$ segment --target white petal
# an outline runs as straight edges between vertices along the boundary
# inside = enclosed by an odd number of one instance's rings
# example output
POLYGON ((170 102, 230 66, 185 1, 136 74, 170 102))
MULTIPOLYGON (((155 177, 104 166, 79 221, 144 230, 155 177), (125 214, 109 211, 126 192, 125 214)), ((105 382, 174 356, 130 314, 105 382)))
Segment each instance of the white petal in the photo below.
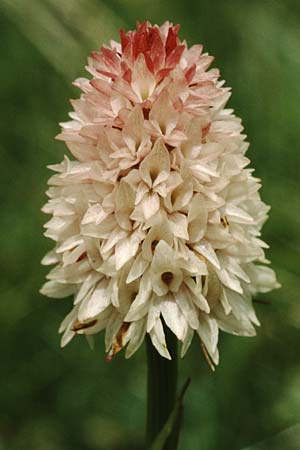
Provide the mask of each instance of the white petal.
POLYGON ((62 348, 66 346, 72 339, 75 335, 76 333, 72 330, 75 319, 76 321, 78 308, 76 307, 71 310, 71 311, 65 318, 60 326, 59 331, 59 333, 65 332, 64 333, 61 339, 61 343, 60 344, 62 348))
POLYGON ((103 207, 99 204, 92 204, 88 209, 81 222, 83 226, 91 223, 100 224, 103 219, 107 217, 107 213, 103 210, 103 207))
POLYGON ((115 337, 123 323, 123 315, 119 314, 118 311, 115 310, 112 314, 110 318, 107 323, 105 334, 105 348, 107 352, 109 351, 113 343, 115 337))
POLYGON ((230 304, 229 303, 228 298, 226 294, 226 289, 222 287, 221 289, 220 302, 222 304, 225 314, 228 315, 232 310, 232 308, 230 304))
POLYGON ((191 251, 187 250, 187 256, 181 263, 181 267, 187 272, 191 275, 194 276, 206 275, 208 272, 206 263, 191 251))
POLYGON ((152 343, 157 350, 160 354, 162 356, 166 358, 167 359, 171 360, 171 357, 168 351, 164 332, 162 324, 160 319, 157 319, 155 326, 152 329, 149 334, 150 334, 151 339, 152 343))
POLYGON ((63 254, 63 267, 65 267, 74 263, 76 263, 85 252, 85 244, 83 243, 77 247, 72 250, 73 251, 68 251, 63 254))
POLYGON ((166 324, 173 332, 179 340, 183 340, 187 325, 187 321, 180 310, 174 298, 169 293, 161 303, 161 312, 166 324))
POLYGON ((78 307, 75 307, 69 312, 62 322, 59 328, 58 332, 60 333, 64 332, 67 328, 71 328, 72 327, 75 320, 76 320, 78 311, 78 307))
POLYGON ((92 272, 87 276, 87 277, 81 286, 74 300, 74 305, 81 302, 88 293, 90 289, 94 287, 96 282, 103 276, 98 273, 92 272))
POLYGON ((189 288, 189 293, 191 296, 192 300, 197 307, 202 311, 207 313, 207 315, 210 311, 210 308, 208 303, 206 299, 202 293, 201 294, 201 289, 195 285, 195 284, 192 280, 187 277, 185 279, 185 283, 189 288))
POLYGON ((140 53, 137 58, 134 64, 132 72, 132 80, 131 85, 133 90, 137 95, 141 101, 146 100, 150 96, 151 96, 155 88, 156 84, 154 77, 151 73, 147 67, 145 60, 144 54, 140 53))
POLYGON ((225 214, 230 224, 231 220, 233 222, 245 224, 253 224, 254 220, 247 212, 240 208, 231 204, 227 204, 225 208, 225 214))
POLYGON ((117 308, 120 306, 119 299, 119 287, 118 278, 111 278, 110 281, 108 289, 109 291, 112 305, 117 308))
POLYGON ((73 338, 76 334, 75 332, 70 329, 67 329, 63 335, 61 339, 61 340, 60 344, 61 348, 65 347, 73 338))
POLYGON ((202 255, 215 267, 219 269, 220 269, 220 263, 216 254, 213 248, 209 242, 203 239, 199 242, 193 245, 193 249, 195 250, 202 255))
POLYGON ((150 261, 152 260, 155 247, 154 243, 157 244, 160 240, 164 240, 167 244, 172 245, 173 237, 169 225, 168 221, 164 220, 157 225, 152 226, 150 230, 147 234, 142 245, 142 253, 145 260, 150 261))
POLYGON ((220 268, 222 269, 216 269, 216 272, 220 281, 227 287, 237 292, 242 294, 243 292, 240 282, 236 277, 227 270, 224 268, 220 268))
POLYGON ((176 211, 181 210, 184 206, 188 205, 192 197, 193 193, 193 184, 187 180, 185 180, 172 194, 172 199, 174 199, 173 206, 173 210, 176 211))
POLYGON ((112 230, 107 240, 102 241, 101 247, 100 248, 101 254, 106 253, 112 249, 119 241, 126 238, 128 234, 128 231, 126 231, 118 226, 112 230))
POLYGON ((100 281, 93 293, 90 297, 86 297, 81 304, 79 309, 78 316, 78 321, 84 321, 94 317, 101 313, 105 309, 109 306, 110 302, 110 297, 108 291, 108 283, 106 279, 102 279, 104 280, 100 281))
POLYGON ((187 240, 189 239, 188 226, 188 224, 187 219, 185 215, 178 212, 174 212, 173 214, 169 215, 168 219, 169 221, 170 228, 174 235, 174 236, 187 240))
POLYGON ((110 318, 112 314, 114 309, 112 305, 108 307, 96 317, 97 322, 93 325, 89 327, 82 330, 77 331, 78 334, 84 333, 86 335, 91 335, 99 333, 101 331, 106 328, 108 321, 110 318))
POLYGON ((41 264, 44 265, 52 265, 60 262, 60 258, 62 258, 56 253, 55 249, 50 251, 43 257, 42 261, 41 259, 41 264))
POLYGON ((135 233, 129 237, 118 242, 115 248, 115 250, 116 270, 120 270, 121 267, 133 257, 134 257, 138 250, 139 244, 139 239, 138 235, 135 233))
POLYGON ((112 214, 107 217, 99 224, 90 223, 85 225, 81 225, 81 233, 85 236, 87 236, 97 238, 109 238, 110 234, 117 224, 115 217, 113 214, 112 214))
POLYGON ((250 320, 244 320, 237 319, 232 313, 226 316, 221 306, 214 309, 214 315, 218 323, 219 328, 224 331, 233 334, 241 336, 255 336, 256 332, 250 320))
POLYGON ((218 341, 219 330, 217 321, 209 316, 204 314, 199 314, 199 327, 197 332, 204 344, 210 355, 214 354, 216 350, 218 341))
POLYGON ((145 336, 146 330, 146 321, 143 319, 140 320, 131 324, 131 336, 132 336, 126 349, 125 358, 129 358, 136 352, 143 342, 145 336))
POLYGON ((145 194, 141 203, 142 208, 144 216, 146 220, 153 216, 153 215, 159 211, 160 205, 160 200, 158 194, 155 192, 149 192, 145 194))
POLYGON ((132 153, 136 152, 143 138, 144 133, 143 130, 144 119, 142 110, 140 105, 135 105, 134 107, 128 115, 126 122, 123 128, 123 138, 127 146, 128 146, 132 153))
POLYGON ((130 283, 143 275, 149 264, 149 262, 143 258, 143 254, 139 253, 137 257, 135 259, 133 265, 132 265, 127 277, 126 282, 126 283, 130 283))
POLYGON ((191 328, 196 330, 198 328, 199 324, 198 319, 198 315, 195 307, 190 295, 189 294, 188 289, 183 287, 175 294, 174 295, 176 301, 181 311, 185 317, 188 323, 191 328))
POLYGON ((269 267, 265 267, 260 265, 249 264, 245 268, 251 280, 258 292, 266 293, 275 288, 279 288, 280 284, 277 282, 275 272, 271 269, 269 267))
POLYGON ((157 130, 158 134, 161 134, 166 136, 170 135, 175 128, 177 123, 178 117, 178 112, 174 108, 170 100, 170 96, 166 88, 160 94, 154 102, 149 115, 149 120, 153 127, 157 130))
POLYGON ((204 198, 200 195, 196 195, 193 199, 191 203, 188 215, 188 223, 189 221, 188 230, 190 242, 198 242, 203 237, 207 227, 208 212, 206 207, 204 198))
POLYGON ((153 185, 159 176, 159 182, 166 180, 169 174, 170 170, 170 162, 169 153, 161 139, 158 139, 155 143, 151 151, 144 159, 140 165, 139 169, 141 177, 150 188, 153 185))
POLYGON ((66 251, 68 251, 79 245, 83 243, 83 239, 82 236, 78 235, 74 235, 76 236, 71 236, 71 237, 66 239, 56 250, 57 253, 62 253, 66 251))
POLYGON ((149 272, 146 272, 143 276, 140 282, 139 291, 130 307, 130 308, 125 318, 125 321, 129 321, 138 320, 146 314, 148 310, 148 305, 150 297, 152 293, 152 287, 149 272))
POLYGON ((103 262, 100 252, 100 243, 99 239, 90 237, 84 236, 84 240, 88 258, 89 263, 94 270, 98 271, 101 266, 103 262))
POLYGON ((147 330, 148 334, 151 331, 160 315, 161 311, 161 301, 163 301, 161 297, 158 297, 153 293, 149 303, 147 319, 147 330))
POLYGON ((230 257, 228 257, 228 270, 233 274, 246 283, 250 283, 250 279, 248 276, 241 267, 238 261, 230 257))
POLYGON ((40 293, 46 296, 53 298, 61 298, 66 297, 76 292, 76 285, 61 283, 53 280, 50 281, 46 282, 40 290, 40 293))
POLYGON ((146 193, 149 192, 149 188, 145 182, 143 181, 141 181, 138 186, 136 193, 135 201, 135 205, 139 204, 142 200, 146 193))
POLYGON ((127 230, 131 230, 132 226, 131 222, 129 217, 132 212, 134 208, 135 202, 135 195, 134 191, 129 184, 124 181, 124 179, 121 179, 120 183, 117 190, 115 199, 116 205, 116 211, 115 213, 118 224, 123 228, 127 230))
POLYGON ((245 320, 245 321, 250 320, 254 324, 258 326, 260 325, 253 307, 251 299, 245 296, 242 296, 235 292, 228 289, 223 289, 226 291, 226 295, 229 303, 232 309, 232 312, 237 319, 242 321, 245 320))
MULTIPOLYGON (((175 190, 178 186, 182 184, 183 180, 183 179, 179 173, 175 171, 171 171, 168 177, 165 181, 164 183, 165 187, 164 188, 166 192, 166 194, 171 192, 175 190)), ((158 190, 158 186, 157 185, 156 190, 158 190)), ((175 210, 174 206, 173 209, 174 210, 175 210)))
POLYGON ((184 357, 192 342, 192 341, 194 334, 194 330, 192 330, 189 326, 187 332, 185 339, 184 337, 184 339, 181 350, 181 358, 183 358, 184 357))

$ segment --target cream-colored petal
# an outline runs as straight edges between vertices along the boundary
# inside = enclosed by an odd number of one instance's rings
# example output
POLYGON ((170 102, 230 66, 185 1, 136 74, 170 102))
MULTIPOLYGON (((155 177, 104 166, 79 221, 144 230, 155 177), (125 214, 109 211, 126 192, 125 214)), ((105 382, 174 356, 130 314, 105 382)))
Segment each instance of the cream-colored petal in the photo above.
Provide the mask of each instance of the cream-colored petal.
POLYGON ((155 192, 150 192, 144 195, 141 205, 143 213, 145 220, 147 220, 158 212, 160 207, 160 200, 158 194, 155 192))
POLYGON ((125 321, 129 321, 138 320, 146 314, 148 310, 148 305, 152 292, 152 287, 149 272, 146 272, 143 276, 141 280, 138 292, 130 307, 128 312, 125 318, 125 321))
POLYGON ((171 357, 168 351, 164 332, 162 324, 160 319, 157 319, 156 323, 150 332, 150 335, 152 343, 159 353, 162 356, 167 359, 171 360, 171 357))
POLYGON ((233 314, 225 315, 223 308, 220 306, 214 309, 214 316, 218 323, 219 328, 224 331, 233 334, 241 336, 255 336, 256 332, 250 320, 243 317, 243 319, 237 319, 233 314))
POLYGON ((47 281, 40 290, 40 293, 46 296, 54 298, 62 298, 70 295, 77 291, 76 290, 76 284, 72 285, 58 282, 53 280, 49 281, 47 281))
POLYGON ((133 90, 138 97, 141 102, 142 102, 152 95, 156 85, 155 79, 147 67, 145 60, 144 54, 140 53, 137 58, 134 64, 132 72, 132 80, 131 85, 133 90))
POLYGON ((174 212, 168 216, 169 225, 171 230, 174 235, 175 236, 182 239, 189 240, 188 223, 187 217, 183 214, 178 212, 174 212))
POLYGON ((130 216, 134 208, 135 204, 135 193, 131 186, 122 179, 118 187, 116 192, 115 203, 115 216, 118 223, 120 227, 124 228, 126 230, 131 230, 132 226, 131 219, 130 221, 130 216))
POLYGON ((174 297, 178 306, 183 314, 189 325, 192 329, 196 330, 199 326, 198 315, 196 308, 192 300, 190 295, 187 295, 189 290, 181 288, 175 295, 174 293, 174 297))
POLYGON ((168 221, 164 220, 158 224, 151 227, 146 236, 143 242, 142 247, 142 253, 145 260, 150 261, 152 260, 154 251, 156 246, 160 240, 164 240, 168 244, 172 246, 173 238, 168 221))
POLYGON ((188 328, 185 338, 184 338, 181 350, 181 358, 183 358, 188 350, 192 342, 192 341, 194 334, 194 330, 189 327, 188 328))
POLYGON ((197 334, 199 335, 210 355, 214 354, 216 350, 218 342, 219 329, 217 321, 205 314, 199 314, 199 326, 197 330, 197 334))
POLYGON ((161 310, 161 302, 164 300, 160 297, 157 297, 155 293, 154 292, 149 302, 148 312, 147 319, 147 332, 149 333, 155 325, 157 320, 160 316, 161 310))
POLYGON ((143 275, 149 264, 149 261, 145 259, 142 253, 139 253, 136 257, 131 267, 126 280, 126 283, 130 283, 143 275))
POLYGON ((249 264, 247 267, 247 273, 251 279, 251 282, 254 283, 256 290, 263 293, 268 292, 275 288, 279 288, 280 284, 277 282, 275 272, 271 268, 253 264, 249 264))
POLYGON ((168 294, 164 299, 164 300, 161 304, 161 312, 163 317, 166 324, 173 332, 179 340, 183 340, 186 330, 187 326, 187 321, 178 306, 176 301, 172 295, 168 294))
POLYGON ((163 90, 163 91, 154 103, 151 109, 149 116, 149 120, 157 127, 157 131, 163 135, 170 135, 175 128, 178 120, 178 114, 175 110, 172 104, 167 90, 163 90))
POLYGON ((140 175, 146 184, 150 187, 154 184, 157 178, 159 178, 159 182, 166 180, 170 172, 170 162, 169 153, 161 139, 157 139, 152 149, 148 155, 144 159, 141 163, 139 169, 140 175))
POLYGON ((102 279, 104 280, 100 281, 96 288, 93 292, 91 296, 87 296, 80 305, 78 313, 78 321, 82 322, 95 317, 103 311, 109 306, 110 302, 110 297, 108 291, 108 283, 106 279, 102 279))
POLYGON ((142 319, 138 321, 131 324, 131 338, 127 346, 125 354, 125 358, 127 359, 131 357, 139 348, 142 344, 146 333, 146 323, 145 319, 142 319))
POLYGON ((118 270, 128 262, 131 258, 135 256, 137 252, 139 247, 140 239, 141 239, 138 233, 135 232, 130 236, 118 242, 115 248, 115 252, 116 270, 118 270))
POLYGON ((139 104, 135 106, 128 115, 127 119, 122 132, 124 141, 132 153, 136 152, 145 136, 144 127, 144 119, 142 110, 139 104))
POLYGON ((201 241, 193 244, 193 250, 194 250, 201 255, 207 259, 212 265, 218 269, 220 269, 220 263, 218 259, 217 255, 212 246, 207 240, 203 239, 201 241))

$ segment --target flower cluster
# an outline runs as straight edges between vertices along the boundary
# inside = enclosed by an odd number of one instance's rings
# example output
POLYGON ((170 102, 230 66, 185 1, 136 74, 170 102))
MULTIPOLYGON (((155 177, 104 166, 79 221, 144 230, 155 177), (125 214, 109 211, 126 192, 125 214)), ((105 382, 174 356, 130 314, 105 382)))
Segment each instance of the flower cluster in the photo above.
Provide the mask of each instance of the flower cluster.
POLYGON ((62 346, 66 345, 76 334, 84 334, 88 337, 105 329, 105 345, 110 358, 127 344, 126 357, 130 357, 142 343, 147 332, 160 355, 170 359, 163 328, 168 326, 182 343, 182 356, 186 352, 196 332, 212 361, 218 363, 218 329, 242 336, 253 336, 258 323, 252 304, 252 296, 258 292, 266 292, 278 286, 274 272, 269 268, 254 262, 267 263, 263 249, 268 246, 260 239, 260 231, 269 209, 261 200, 259 193, 260 183, 248 167, 249 161, 245 154, 248 147, 240 120, 225 106, 230 96, 230 91, 219 78, 218 69, 208 69, 213 59, 197 44, 190 48, 178 38, 179 27, 166 22, 160 27, 146 22, 138 25, 136 31, 120 32, 121 44, 113 41, 89 56, 87 69, 92 79, 79 78, 73 83, 83 91, 80 99, 71 101, 74 111, 70 113, 71 121, 62 124, 62 131, 58 138, 64 141, 74 158, 49 167, 56 172, 49 180, 48 202, 42 210, 53 216, 46 225, 45 235, 56 242, 55 248, 42 259, 44 264, 54 265, 42 290, 43 295, 59 298, 74 294, 74 307, 61 324, 62 346))

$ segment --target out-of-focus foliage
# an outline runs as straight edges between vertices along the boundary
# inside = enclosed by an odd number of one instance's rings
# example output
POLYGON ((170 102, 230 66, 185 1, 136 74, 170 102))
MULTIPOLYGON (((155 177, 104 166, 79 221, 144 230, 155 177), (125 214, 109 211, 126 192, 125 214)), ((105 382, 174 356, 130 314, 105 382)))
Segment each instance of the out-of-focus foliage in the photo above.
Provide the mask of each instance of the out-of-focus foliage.
MULTIPOLYGON (((181 379, 192 376, 192 383, 185 400, 185 420, 181 446, 182 450, 236 450, 242 448, 262 448, 254 445, 300 422, 300 304, 299 300, 300 196, 299 106, 300 102, 300 5, 297 0, 265 1, 229 0, 225 1, 139 0, 0 0, 1 65, 0 78, 1 102, 0 122, 1 202, 0 230, 1 254, 0 345, 1 349, 0 394, 0 450, 137 450, 142 448, 145 407, 145 359, 143 350, 127 362, 120 353, 109 365, 105 361, 102 335, 97 340, 93 353, 80 336, 64 350, 60 350, 57 328, 66 311, 65 302, 47 300, 38 294, 46 272, 38 263, 52 243, 42 237, 42 225, 46 218, 38 211, 45 201, 44 191, 49 173, 45 167, 62 159, 65 147, 52 139, 59 130, 56 122, 67 120, 68 98, 80 95, 70 84, 74 77, 83 75, 86 55, 105 41, 117 37, 118 27, 133 28, 136 20, 148 19, 158 24, 167 19, 182 25, 181 34, 190 44, 203 42, 206 50, 215 56, 223 77, 233 89, 231 104, 242 118, 251 144, 249 155, 258 177, 263 179, 263 199, 272 206, 271 217, 264 229, 264 238, 272 245, 268 254, 284 288, 264 297, 271 305, 256 304, 262 325, 257 338, 250 339, 221 335, 221 364, 214 375, 207 366, 197 341, 181 364, 181 379)), ((281 450, 289 448, 282 443, 281 450)))
POLYGON ((298 450, 300 447, 300 425, 298 424, 287 429, 268 439, 264 440, 264 441, 242 450, 283 450, 281 449, 288 450, 298 450))

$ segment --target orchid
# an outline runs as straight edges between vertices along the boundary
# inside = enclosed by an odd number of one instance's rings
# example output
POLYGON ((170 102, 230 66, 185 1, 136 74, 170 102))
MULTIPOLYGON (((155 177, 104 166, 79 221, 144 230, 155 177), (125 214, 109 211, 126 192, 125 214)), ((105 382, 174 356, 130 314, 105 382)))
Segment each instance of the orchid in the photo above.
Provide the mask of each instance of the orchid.
POLYGON ((121 44, 114 41, 91 54, 86 67, 92 79, 80 78, 73 83, 82 90, 81 98, 71 101, 74 111, 70 113, 71 121, 61 124, 62 131, 57 138, 65 142, 72 155, 60 164, 49 166, 56 173, 49 179, 48 200, 42 211, 53 216, 46 224, 46 236, 55 241, 55 248, 41 261, 47 265, 54 265, 41 292, 55 298, 74 296, 73 308, 61 324, 62 347, 78 334, 85 334, 90 343, 93 335, 105 329, 106 350, 109 359, 126 346, 126 358, 135 353, 148 334, 153 345, 162 357, 171 359, 165 335, 166 326, 182 344, 181 355, 186 353, 195 334, 199 339, 213 365, 219 363, 218 342, 219 330, 242 336, 254 336, 259 322, 254 311, 252 299, 254 295, 279 287, 273 270, 267 266, 264 250, 268 247, 261 238, 261 228, 266 220, 269 209, 259 197, 260 181, 248 166, 250 161, 245 155, 248 147, 240 120, 226 106, 231 90, 220 80, 219 70, 210 68, 213 58, 204 52, 201 45, 188 46, 178 38, 179 27, 166 22, 161 27, 144 21, 135 31, 120 32, 121 44))

